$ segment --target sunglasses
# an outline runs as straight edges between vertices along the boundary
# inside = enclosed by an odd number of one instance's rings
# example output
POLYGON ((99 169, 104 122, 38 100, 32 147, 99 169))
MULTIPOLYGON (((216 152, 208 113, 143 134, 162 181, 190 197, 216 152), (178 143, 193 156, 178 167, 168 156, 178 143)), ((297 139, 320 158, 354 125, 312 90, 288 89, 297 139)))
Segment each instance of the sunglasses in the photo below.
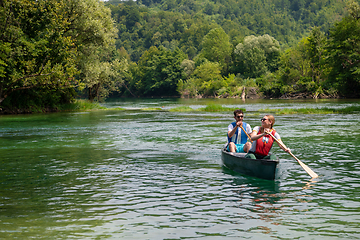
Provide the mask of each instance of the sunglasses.
POLYGON ((237 115, 239 116, 236 116, 236 118, 243 118, 245 116, 241 115, 237 115))
POLYGON ((265 121, 269 119, 263 118, 262 117, 261 121, 265 121))

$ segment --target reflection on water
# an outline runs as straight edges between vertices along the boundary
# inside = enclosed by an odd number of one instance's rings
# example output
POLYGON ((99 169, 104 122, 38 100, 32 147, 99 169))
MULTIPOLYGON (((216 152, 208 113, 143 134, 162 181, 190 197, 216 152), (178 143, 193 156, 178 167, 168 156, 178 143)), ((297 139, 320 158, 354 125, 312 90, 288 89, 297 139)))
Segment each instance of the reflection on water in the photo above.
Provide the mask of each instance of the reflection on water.
MULTIPOLYGON (((199 113, 120 111, 100 111, 80 114, 68 113, 10 116, 0 116, 0 161, 0 238, 9 239, 97 239, 200 239, 358 239, 360 227, 359 170, 359 114, 337 115, 292 115, 276 116, 276 128, 285 144, 291 148, 294 154, 321 177, 312 180, 292 157, 276 148, 275 152, 280 157, 279 176, 274 182, 250 177, 235 173, 221 165, 220 150, 226 140, 226 127, 233 119, 230 113, 199 113)), ((358 104, 358 102, 291 102, 277 101, 245 103, 226 100, 223 104, 234 106, 245 104, 246 108, 293 107, 305 107, 316 104, 320 106, 358 104)), ((212 100, 194 101, 162 99, 164 100, 112 102, 108 105, 135 107, 151 106, 156 107, 160 104, 166 108, 187 104, 197 107, 212 100)), ((246 120, 253 127, 259 124, 259 116, 247 114, 246 120)))

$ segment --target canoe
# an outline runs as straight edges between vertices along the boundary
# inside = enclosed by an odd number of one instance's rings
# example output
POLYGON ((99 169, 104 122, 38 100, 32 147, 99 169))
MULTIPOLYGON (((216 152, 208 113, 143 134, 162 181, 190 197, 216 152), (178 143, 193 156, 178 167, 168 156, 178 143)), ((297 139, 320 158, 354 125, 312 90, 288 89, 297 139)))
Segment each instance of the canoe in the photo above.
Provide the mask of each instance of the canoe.
POLYGON ((270 180, 274 180, 275 178, 279 161, 278 159, 274 160, 266 159, 253 159, 245 158, 246 153, 238 153, 228 152, 224 147, 221 151, 221 156, 223 164, 228 168, 236 172, 250 176, 256 177, 258 178, 270 180))

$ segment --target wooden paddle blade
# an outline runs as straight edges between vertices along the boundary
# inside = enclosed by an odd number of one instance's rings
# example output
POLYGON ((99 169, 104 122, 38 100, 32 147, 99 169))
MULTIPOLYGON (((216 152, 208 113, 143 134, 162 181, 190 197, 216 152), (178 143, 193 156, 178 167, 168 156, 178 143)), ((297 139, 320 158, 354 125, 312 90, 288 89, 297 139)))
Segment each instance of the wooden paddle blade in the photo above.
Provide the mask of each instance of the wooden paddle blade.
POLYGON ((317 178, 319 176, 314 172, 306 165, 298 159, 296 159, 302 168, 313 178, 317 178))

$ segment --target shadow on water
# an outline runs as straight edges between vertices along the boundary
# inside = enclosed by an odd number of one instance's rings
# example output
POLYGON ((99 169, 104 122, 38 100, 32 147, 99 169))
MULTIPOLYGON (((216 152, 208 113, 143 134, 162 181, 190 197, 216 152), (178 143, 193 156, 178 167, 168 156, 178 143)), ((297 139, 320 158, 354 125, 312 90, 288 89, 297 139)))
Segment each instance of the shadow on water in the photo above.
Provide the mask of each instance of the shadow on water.
POLYGON ((223 173, 228 174, 234 176, 234 177, 233 181, 235 185, 241 185, 248 184, 249 186, 250 187, 257 188, 270 191, 277 192, 279 191, 279 182, 275 180, 276 181, 262 179, 245 175, 243 174, 238 173, 222 165, 222 169, 223 173))
POLYGON ((266 180, 254 177, 247 176, 236 172, 229 169, 224 166, 222 166, 223 173, 233 176, 232 181, 230 184, 234 187, 233 191, 239 195, 237 196, 243 197, 247 194, 251 198, 254 203, 260 203, 262 202, 270 204, 274 204, 281 199, 280 185, 279 181, 266 180))
POLYGON ((254 219, 259 219, 270 224, 269 226, 263 225, 265 226, 248 226, 247 231, 261 231, 267 233, 271 232, 271 228, 270 225, 275 224, 280 219, 279 217, 282 211, 282 201, 287 194, 280 191, 280 182, 276 180, 274 181, 261 179, 240 174, 222 166, 223 173, 233 177, 230 181, 232 188, 232 199, 233 207, 245 213, 243 217, 251 221, 254 219))

